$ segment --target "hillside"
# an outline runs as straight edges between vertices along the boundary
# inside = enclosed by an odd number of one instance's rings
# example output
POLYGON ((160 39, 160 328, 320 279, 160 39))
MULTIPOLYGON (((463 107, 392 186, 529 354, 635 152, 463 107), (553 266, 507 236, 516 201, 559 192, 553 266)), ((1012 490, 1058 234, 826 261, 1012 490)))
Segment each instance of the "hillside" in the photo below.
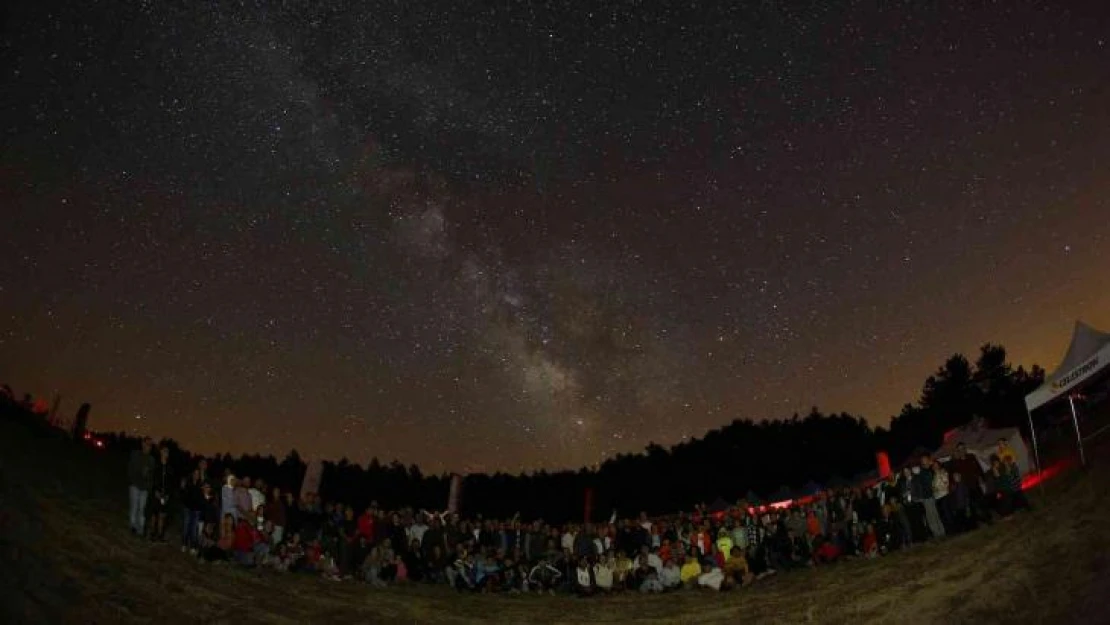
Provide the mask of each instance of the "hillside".
POLYGON ((126 523, 126 490, 121 462, 66 440, 37 435, 22 424, 0 420, 0 607, 1 622, 55 623, 176 622, 207 623, 669 623, 936 623, 943 622, 1102 623, 1110 621, 1104 598, 1110 590, 1110 509, 1104 504, 1110 491, 1110 470, 1100 466, 1085 474, 1070 474, 1048 484, 1034 498, 1037 511, 977 533, 874 561, 855 562, 781 576, 746 591, 717 595, 694 591, 657 597, 623 596, 594 600, 554 597, 462 596, 443 588, 415 587, 375 590, 363 585, 198 564, 171 546, 140 543, 129 534, 126 523))

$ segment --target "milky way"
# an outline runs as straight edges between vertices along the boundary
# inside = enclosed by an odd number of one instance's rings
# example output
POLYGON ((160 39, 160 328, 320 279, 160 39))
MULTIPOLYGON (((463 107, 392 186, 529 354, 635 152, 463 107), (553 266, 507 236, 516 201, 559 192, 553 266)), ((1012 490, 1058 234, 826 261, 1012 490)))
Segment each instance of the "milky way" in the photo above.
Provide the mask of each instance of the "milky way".
POLYGON ((816 405, 885 423, 949 354, 1001 341, 1017 364, 1055 365, 1076 317, 1110 329, 1110 296, 1104 287, 1110 238, 1110 27, 1104 11, 1070 4, 979 8, 901 3, 832 9, 821 3, 691 5, 608 3, 583 12, 537 2, 435 7, 410 3, 140 3, 108 7, 17 2, 5 19, 0 174, 5 259, 0 268, 0 378, 22 391, 63 396, 63 413, 91 401, 95 428, 172 436, 195 450, 403 460, 436 472, 578 467, 655 443, 670 444, 739 418, 782 418, 816 405))

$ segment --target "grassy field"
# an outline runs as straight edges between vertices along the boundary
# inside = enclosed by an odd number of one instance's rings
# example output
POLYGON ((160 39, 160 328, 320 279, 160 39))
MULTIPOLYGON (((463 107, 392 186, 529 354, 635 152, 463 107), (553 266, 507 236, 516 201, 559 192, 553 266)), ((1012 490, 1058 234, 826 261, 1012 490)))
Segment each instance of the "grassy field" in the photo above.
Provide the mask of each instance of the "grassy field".
POLYGON ((1110 472, 1102 467, 1057 478, 1033 497, 1037 511, 973 534, 874 561, 853 562, 775 577, 747 590, 729 593, 691 592, 649 597, 630 595, 590 600, 565 597, 465 596, 443 588, 405 587, 378 590, 362 585, 200 564, 170 546, 149 545, 130 536, 126 522, 126 490, 123 463, 65 440, 36 438, 23 426, 0 421, 0 622, 55 623, 149 622, 154 623, 700 623, 1110 623, 1110 508, 1110 472))

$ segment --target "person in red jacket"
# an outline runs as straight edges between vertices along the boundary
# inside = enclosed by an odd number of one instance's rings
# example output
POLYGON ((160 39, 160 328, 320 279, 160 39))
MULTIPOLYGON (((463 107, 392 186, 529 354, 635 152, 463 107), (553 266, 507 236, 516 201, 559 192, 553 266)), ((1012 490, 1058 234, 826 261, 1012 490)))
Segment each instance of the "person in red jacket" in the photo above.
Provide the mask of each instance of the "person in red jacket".
POLYGON ((233 547, 236 560, 242 564, 249 565, 253 563, 254 543, 254 532, 256 532, 246 518, 240 518, 235 528, 234 533, 233 547))
POLYGON ((267 537, 246 519, 241 517, 235 529, 234 538, 235 559, 242 564, 252 566, 263 563, 269 551, 269 546, 267 537))
POLYGON ((820 563, 831 563, 836 561, 841 554, 841 551, 833 541, 822 536, 819 538, 820 544, 814 552, 814 559, 820 563))
POLYGON ((706 557, 712 555, 714 546, 711 537, 708 523, 704 523, 690 539, 691 546, 697 547, 699 551, 699 557, 706 557))
POLYGON ((364 538, 368 544, 373 544, 375 536, 375 520, 372 508, 367 507, 358 520, 357 525, 357 536, 364 538))
POLYGON ((861 539, 861 551, 863 556, 867 558, 876 558, 879 554, 877 533, 873 524, 868 523, 861 539))

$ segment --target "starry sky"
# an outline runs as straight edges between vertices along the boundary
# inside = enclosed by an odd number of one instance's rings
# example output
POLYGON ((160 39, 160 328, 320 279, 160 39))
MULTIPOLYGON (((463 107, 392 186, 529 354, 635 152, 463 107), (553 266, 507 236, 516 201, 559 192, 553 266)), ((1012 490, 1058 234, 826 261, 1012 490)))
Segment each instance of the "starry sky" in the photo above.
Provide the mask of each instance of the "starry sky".
POLYGON ((1097 3, 988 2, 436 2, 362 1, 51 3, 16 0, 3 13, 0 173, 0 378, 20 391, 62 396, 63 414, 89 400, 94 428, 174 437, 194 451, 284 453, 293 447, 308 457, 398 460, 435 472, 579 467, 656 442, 669 445, 739 418, 781 418, 816 406, 886 424, 948 355, 1002 342, 1016 364, 1058 363, 1076 318, 1110 329, 1110 20, 1097 3))

